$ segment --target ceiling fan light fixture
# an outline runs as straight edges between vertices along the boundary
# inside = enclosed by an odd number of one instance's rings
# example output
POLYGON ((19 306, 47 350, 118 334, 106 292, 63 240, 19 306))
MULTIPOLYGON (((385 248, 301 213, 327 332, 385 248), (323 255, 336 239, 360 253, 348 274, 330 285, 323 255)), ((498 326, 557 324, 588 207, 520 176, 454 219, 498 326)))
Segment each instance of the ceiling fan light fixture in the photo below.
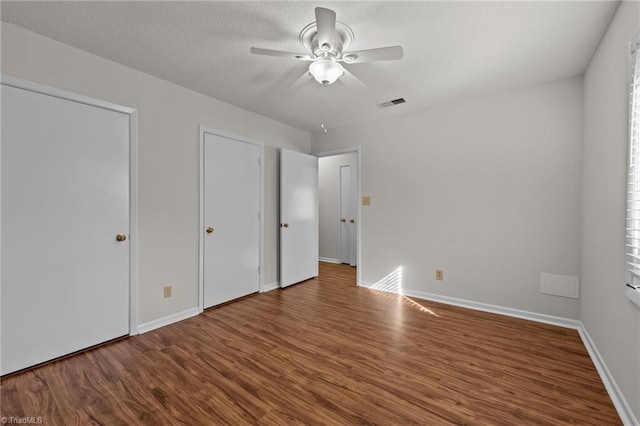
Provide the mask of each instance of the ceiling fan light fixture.
POLYGON ((332 58, 323 58, 317 60, 310 64, 309 68, 309 72, 314 78, 318 82, 326 86, 333 83, 344 74, 344 70, 342 66, 332 58))

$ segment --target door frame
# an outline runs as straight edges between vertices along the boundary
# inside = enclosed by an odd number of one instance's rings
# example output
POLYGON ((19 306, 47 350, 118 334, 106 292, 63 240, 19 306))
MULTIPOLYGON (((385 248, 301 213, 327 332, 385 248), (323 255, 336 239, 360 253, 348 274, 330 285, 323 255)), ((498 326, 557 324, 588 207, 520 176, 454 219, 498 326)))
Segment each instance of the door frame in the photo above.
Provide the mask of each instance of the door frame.
POLYGON ((357 181, 356 185, 357 189, 357 207, 356 218, 357 222, 356 243, 357 250, 356 277, 356 285, 361 286, 361 267, 362 263, 361 258, 361 232, 362 234, 361 213, 362 205, 361 201, 362 197, 361 184, 361 146, 356 146, 354 147, 349 147, 314 153, 310 154, 320 158, 332 156, 341 154, 356 153, 357 177, 357 181))
POLYGON ((248 143, 258 146, 260 150, 259 165, 260 168, 259 173, 260 180, 259 185, 259 258, 260 265, 259 270, 259 293, 264 292, 264 207, 265 204, 264 199, 265 172, 264 163, 264 143, 204 126, 200 124, 199 129, 199 193, 198 242, 199 246, 198 261, 198 309, 201 314, 204 310, 204 194, 204 144, 205 134, 210 134, 226 138, 241 143, 248 143))
MULTIPOLYGON (((2 74, 0 78, 0 84, 45 95, 125 114, 129 116, 129 336, 139 334, 138 329, 138 206, 138 166, 137 155, 138 151, 137 128, 137 110, 135 109, 60 89, 2 74)), ((0 226, 0 237, 2 231, 0 226)))

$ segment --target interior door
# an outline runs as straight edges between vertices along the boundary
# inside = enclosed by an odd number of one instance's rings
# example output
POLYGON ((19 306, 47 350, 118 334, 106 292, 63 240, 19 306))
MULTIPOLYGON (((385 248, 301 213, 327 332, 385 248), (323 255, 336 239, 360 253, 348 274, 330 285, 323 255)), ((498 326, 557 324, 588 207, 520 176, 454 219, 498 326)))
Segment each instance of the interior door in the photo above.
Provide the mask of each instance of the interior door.
POLYGON ((349 262, 350 266, 356 266, 357 262, 357 227, 359 226, 357 221, 358 211, 358 180, 357 165, 352 165, 350 168, 350 174, 349 179, 350 189, 349 193, 350 197, 350 202, 349 231, 348 235, 349 241, 349 262))
POLYGON ((260 146, 209 133, 204 134, 204 231, 203 276, 204 308, 206 308, 254 293, 259 291, 260 243, 260 146))
POLYGON ((341 212, 340 235, 340 262, 352 266, 356 266, 357 252, 357 175, 355 171, 355 166, 340 166, 340 208, 341 212))
POLYGON ((281 154, 280 169, 281 173, 280 178, 281 221, 280 226, 280 286, 284 287, 318 276, 318 253, 319 249, 318 218, 318 157, 298 152, 282 149, 281 154))
POLYGON ((1 373, 6 374, 80 350, 129 333, 129 115, 98 107, 2 85, 1 176, 2 279, 1 283, 1 373))

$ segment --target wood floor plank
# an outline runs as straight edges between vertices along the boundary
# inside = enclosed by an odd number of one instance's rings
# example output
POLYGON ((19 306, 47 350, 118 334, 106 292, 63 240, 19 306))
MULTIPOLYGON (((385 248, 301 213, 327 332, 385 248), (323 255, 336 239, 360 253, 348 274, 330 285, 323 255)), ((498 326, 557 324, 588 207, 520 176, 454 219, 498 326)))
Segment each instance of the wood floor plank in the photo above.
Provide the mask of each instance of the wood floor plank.
POLYGON ((346 425, 357 424, 404 425, 617 425, 621 423, 577 331, 363 288, 355 286, 355 267, 320 263, 320 277, 301 284, 242 299, 172 325, 97 348, 60 361, 2 379, 0 386, 1 417, 41 416, 46 425, 88 424, 105 425, 346 425))

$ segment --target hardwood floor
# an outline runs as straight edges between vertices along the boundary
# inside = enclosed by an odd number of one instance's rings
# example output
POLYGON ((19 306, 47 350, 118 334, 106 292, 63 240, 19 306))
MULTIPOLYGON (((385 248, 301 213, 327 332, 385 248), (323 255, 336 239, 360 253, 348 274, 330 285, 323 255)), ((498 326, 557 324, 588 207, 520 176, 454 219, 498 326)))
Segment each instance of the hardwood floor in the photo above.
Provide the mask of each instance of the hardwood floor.
POLYGON ((353 267, 321 263, 321 277, 283 290, 272 291, 207 311, 199 316, 144 334, 120 341, 1 380, 1 415, 7 417, 41 416, 46 425, 88 424, 105 425, 163 424, 216 425, 320 425, 378 424, 387 425, 477 425, 603 425, 622 424, 576 331, 356 287, 353 267))

